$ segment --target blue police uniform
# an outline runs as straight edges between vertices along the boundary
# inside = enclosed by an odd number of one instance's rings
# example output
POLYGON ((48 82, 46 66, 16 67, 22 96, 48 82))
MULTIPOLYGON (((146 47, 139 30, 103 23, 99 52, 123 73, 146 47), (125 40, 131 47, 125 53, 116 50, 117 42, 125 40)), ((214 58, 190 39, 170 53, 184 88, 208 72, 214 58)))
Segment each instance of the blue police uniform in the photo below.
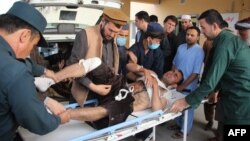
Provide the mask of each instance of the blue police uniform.
POLYGON ((34 68, 30 68, 34 66, 26 62, 28 60, 18 60, 15 55, 12 49, 6 41, 0 36, 0 71, 1 69, 0 78, 0 137, 1 141, 10 141, 14 138, 17 127, 20 125, 25 128, 34 133, 39 134, 45 134, 57 128, 60 123, 60 118, 56 116, 49 114, 46 109, 43 103, 37 98, 34 82, 33 72, 30 70, 33 70, 39 73, 42 69, 37 68, 37 70, 34 68))
POLYGON ((149 69, 153 71, 157 74, 159 78, 161 78, 163 74, 164 58, 163 54, 160 48, 154 49, 155 50, 149 49, 149 51, 145 54, 144 48, 142 44, 135 44, 130 48, 130 52, 131 51, 136 55, 138 60, 137 64, 141 65, 142 66, 147 69, 149 69))

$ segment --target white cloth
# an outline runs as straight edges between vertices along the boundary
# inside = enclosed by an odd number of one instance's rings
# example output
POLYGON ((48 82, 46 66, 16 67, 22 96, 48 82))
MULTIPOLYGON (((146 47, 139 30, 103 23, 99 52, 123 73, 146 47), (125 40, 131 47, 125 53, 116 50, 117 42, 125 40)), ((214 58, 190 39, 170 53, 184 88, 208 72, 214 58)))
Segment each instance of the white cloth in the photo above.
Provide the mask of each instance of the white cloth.
POLYGON ((34 83, 36 87, 41 92, 45 92, 50 86, 55 84, 55 81, 53 79, 45 77, 35 77, 34 83))

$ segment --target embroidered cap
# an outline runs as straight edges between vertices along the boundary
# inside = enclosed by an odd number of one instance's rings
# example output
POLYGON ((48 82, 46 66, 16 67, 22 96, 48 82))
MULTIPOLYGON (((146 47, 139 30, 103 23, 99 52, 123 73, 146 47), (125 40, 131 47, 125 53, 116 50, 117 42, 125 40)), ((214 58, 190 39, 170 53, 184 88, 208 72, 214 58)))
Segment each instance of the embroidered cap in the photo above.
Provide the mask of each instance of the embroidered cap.
POLYGON ((129 22, 129 18, 124 12, 123 13, 121 9, 109 8, 104 8, 103 13, 104 17, 108 20, 116 24, 122 25, 122 26, 127 24, 128 20, 129 22))

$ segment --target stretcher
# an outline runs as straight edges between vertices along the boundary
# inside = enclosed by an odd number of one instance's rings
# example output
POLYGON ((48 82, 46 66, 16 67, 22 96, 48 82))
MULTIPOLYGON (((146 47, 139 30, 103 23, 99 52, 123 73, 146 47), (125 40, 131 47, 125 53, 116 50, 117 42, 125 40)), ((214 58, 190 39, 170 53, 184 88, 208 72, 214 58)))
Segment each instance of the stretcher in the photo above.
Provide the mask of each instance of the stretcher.
MULTIPOLYGON (((110 141, 119 140, 123 139, 150 128, 153 128, 153 140, 155 140, 155 127, 160 124, 173 119, 181 115, 183 113, 167 113, 168 109, 171 105, 176 100, 184 97, 184 95, 180 93, 175 91, 171 91, 173 95, 169 101, 168 107, 164 110, 152 111, 151 109, 147 109, 143 111, 138 112, 134 112, 129 116, 125 122, 109 127, 99 130, 93 128, 83 121, 72 120, 68 123, 60 126, 55 130, 45 135, 37 135, 28 131, 28 130, 21 127, 18 130, 21 136, 24 141, 44 141, 48 140, 59 141, 83 141, 87 140, 96 141, 110 141)), ((76 108, 77 104, 71 104, 66 107, 76 108)), ((186 140, 186 138, 183 139, 186 140)))

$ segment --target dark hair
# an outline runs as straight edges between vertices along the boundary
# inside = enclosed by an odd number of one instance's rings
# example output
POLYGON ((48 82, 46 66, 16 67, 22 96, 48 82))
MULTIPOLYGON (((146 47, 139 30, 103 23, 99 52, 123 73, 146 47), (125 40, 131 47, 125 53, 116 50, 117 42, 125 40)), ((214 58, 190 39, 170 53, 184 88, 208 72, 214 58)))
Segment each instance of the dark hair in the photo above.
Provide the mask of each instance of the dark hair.
POLYGON ((180 73, 182 78, 181 79, 177 84, 177 85, 181 85, 184 80, 184 76, 183 72, 179 69, 177 69, 180 73))
POLYGON ((210 9, 204 12, 199 16, 198 20, 205 19, 205 20, 209 25, 213 25, 211 24, 215 23, 221 28, 222 28, 221 26, 223 22, 223 19, 221 15, 217 10, 213 9, 210 9))
POLYGON ((170 15, 166 17, 163 22, 164 24, 169 20, 173 21, 173 23, 174 21, 176 25, 175 25, 176 27, 178 23, 178 19, 173 15, 170 15))
POLYGON ((137 12, 135 16, 140 20, 144 19, 145 21, 149 23, 150 21, 149 14, 145 11, 139 11, 138 14, 137 12))
POLYGON ((199 28, 195 26, 190 26, 192 27, 189 27, 185 30, 188 31, 189 29, 193 29, 197 31, 199 37, 200 35, 200 29, 199 28))
POLYGON ((158 22, 158 17, 155 15, 150 15, 150 22, 158 22))
POLYGON ((224 19, 223 22, 221 24, 221 28, 228 28, 229 26, 229 25, 224 19))
POLYGON ((3 14, 1 15, 0 16, 0 29, 3 29, 5 31, 9 34, 16 32, 17 30, 25 28, 31 30, 31 37, 33 37, 38 34, 40 33, 32 26, 28 23, 12 15, 7 14, 3 14))

